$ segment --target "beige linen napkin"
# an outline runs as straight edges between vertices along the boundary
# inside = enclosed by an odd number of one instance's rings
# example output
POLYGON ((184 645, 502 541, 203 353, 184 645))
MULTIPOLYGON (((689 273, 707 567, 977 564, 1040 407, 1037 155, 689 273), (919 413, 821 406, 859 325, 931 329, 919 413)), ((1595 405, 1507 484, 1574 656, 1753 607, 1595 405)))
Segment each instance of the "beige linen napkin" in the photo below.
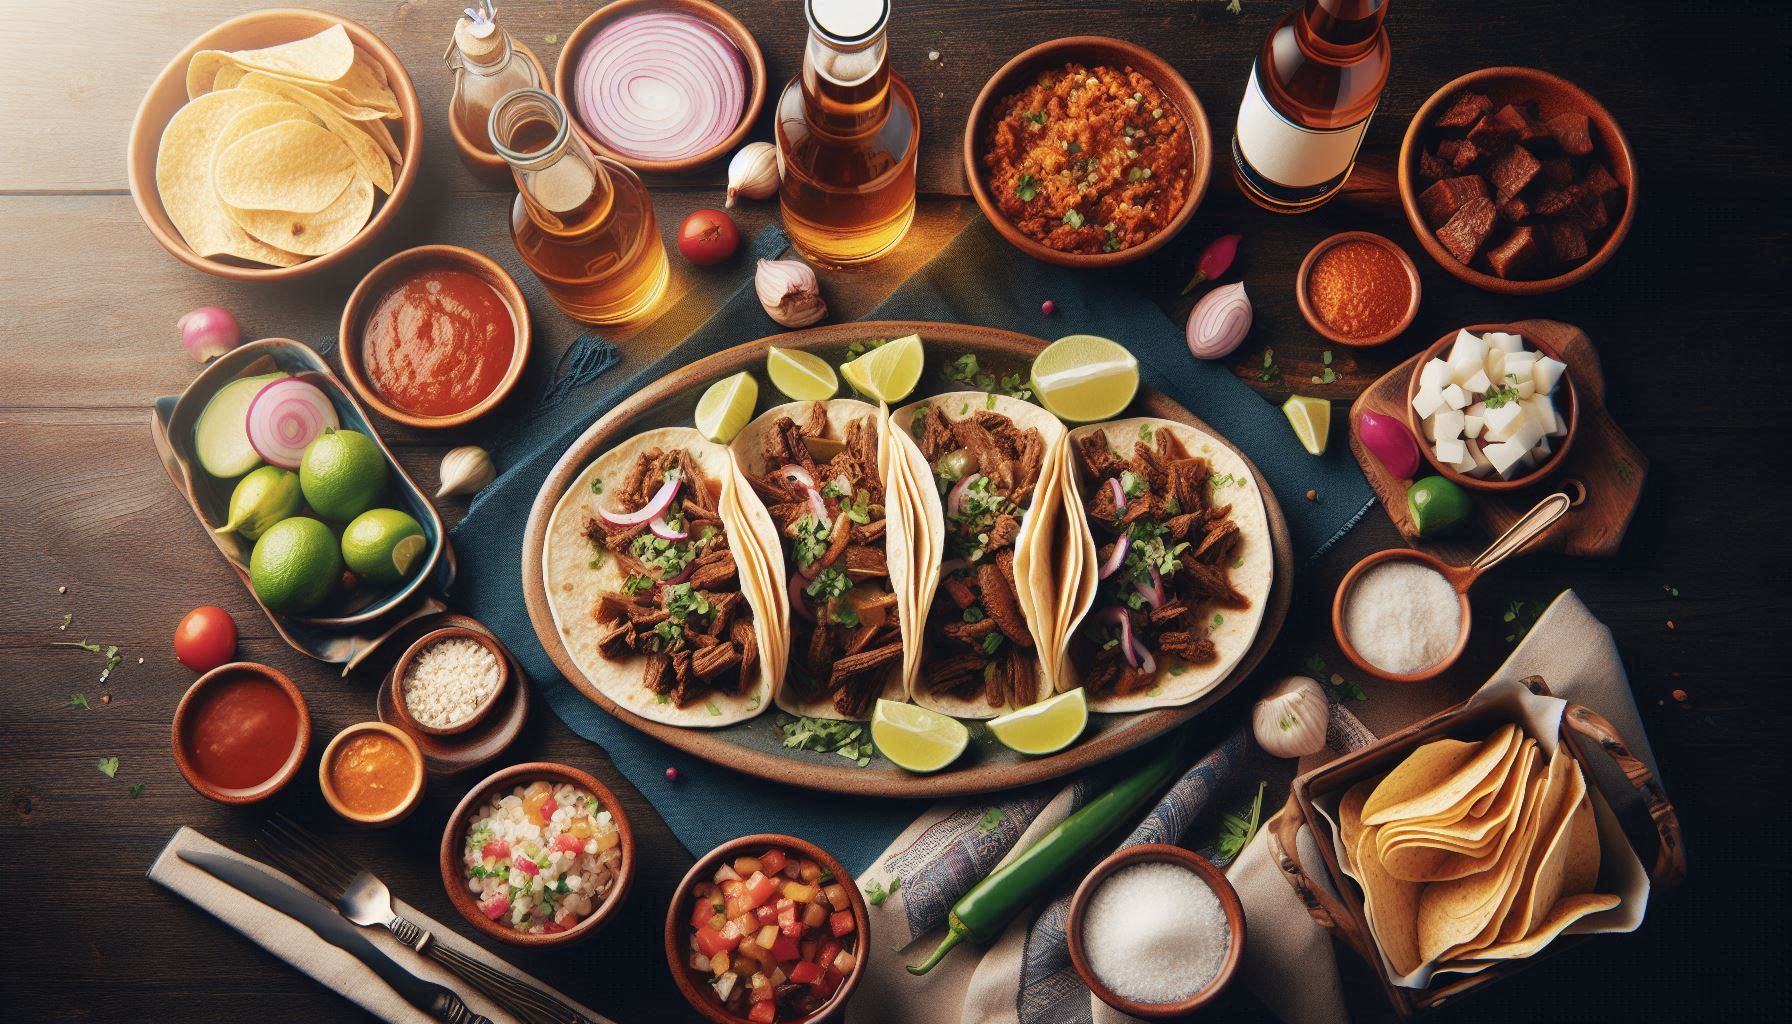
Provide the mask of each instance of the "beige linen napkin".
MULTIPOLYGON (((203 909, 281 959, 385 1021, 395 1024, 432 1024, 433 1019, 408 1003, 356 957, 324 941, 307 927, 177 857, 179 850, 206 852, 248 860, 190 828, 181 827, 149 868, 148 877, 203 909)), ((483 994, 430 959, 410 949, 382 928, 363 928, 361 933, 403 966, 426 979, 454 989, 472 1009, 500 1024, 517 1024, 516 1018, 494 1006, 483 994)), ((491 968, 530 982, 553 993, 596 1021, 609 1021, 524 973, 394 897, 393 910, 431 933, 443 945, 478 959, 491 968)), ((288 877, 263 864, 257 866, 290 881, 288 877)))

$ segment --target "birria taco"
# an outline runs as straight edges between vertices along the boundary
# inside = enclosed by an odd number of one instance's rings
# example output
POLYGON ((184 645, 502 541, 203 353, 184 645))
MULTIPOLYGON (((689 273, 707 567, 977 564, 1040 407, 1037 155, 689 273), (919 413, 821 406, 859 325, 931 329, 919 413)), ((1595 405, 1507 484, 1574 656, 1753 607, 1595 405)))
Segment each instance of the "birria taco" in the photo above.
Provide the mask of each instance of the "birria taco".
POLYGON ((761 500, 777 532, 777 544, 768 548, 766 589, 784 593, 787 620, 777 623, 790 657, 774 698, 779 707, 802 716, 866 720, 878 698, 904 700, 903 651, 911 636, 897 599, 911 573, 905 547, 892 548, 893 538, 904 535, 890 520, 903 509, 892 509, 884 461, 886 418, 877 407, 849 399, 781 404, 748 423, 730 447, 753 492, 742 497, 761 500))
POLYGON ((777 541, 771 523, 757 503, 736 500, 745 486, 726 451, 687 427, 640 432, 599 457, 575 479, 551 516, 543 557, 546 591, 561 640, 586 678, 615 703, 651 721, 694 727, 721 726, 753 716, 771 704, 782 652, 752 554, 777 541))
POLYGON ((1232 448, 1191 426, 1157 418, 1131 418, 1072 430, 1063 502, 1072 537, 1084 543, 1084 581, 1096 583, 1060 625, 1059 637, 1066 638, 1065 671, 1055 680, 1059 690, 1083 685, 1091 707, 1112 713, 1189 703, 1219 684, 1249 649, 1257 633, 1274 571, 1266 511, 1250 468, 1232 448))
POLYGON ((909 697, 918 704, 960 717, 989 717, 1034 703, 1047 694, 1051 648, 1051 605, 1035 576, 1037 525, 1060 476, 1057 470, 1065 430, 1054 417, 1033 405, 1012 398, 980 392, 954 392, 903 407, 891 414, 892 432, 905 458, 891 465, 909 497, 916 537, 912 560, 916 570, 904 613, 920 626, 921 642, 913 647, 904 667, 909 697))

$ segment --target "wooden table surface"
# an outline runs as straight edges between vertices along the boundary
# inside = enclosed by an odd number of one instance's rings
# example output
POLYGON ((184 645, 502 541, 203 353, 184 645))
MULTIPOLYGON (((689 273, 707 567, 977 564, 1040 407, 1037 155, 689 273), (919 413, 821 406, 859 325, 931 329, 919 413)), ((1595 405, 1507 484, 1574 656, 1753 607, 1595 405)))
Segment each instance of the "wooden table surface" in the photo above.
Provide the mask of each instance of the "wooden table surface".
MULTIPOLYGON (((1789 988, 1783 968, 1783 733, 1792 723, 1778 636, 1789 616, 1783 345, 1788 235, 1785 64, 1772 54, 1788 25, 1781 5, 1527 1, 1490 5, 1398 0, 1387 19, 1395 63, 1352 195, 1304 218, 1271 217, 1246 204, 1223 171, 1184 236, 1138 272, 1168 301, 1202 243, 1229 230, 1246 234, 1241 267, 1258 312, 1240 367, 1273 346, 1284 377, 1260 388, 1275 402, 1290 388, 1345 403, 1380 372, 1458 324, 1547 316, 1583 325, 1603 351, 1614 415, 1654 462, 1641 509, 1619 557, 1600 562, 1531 555, 1500 571, 1477 592, 1476 644, 1462 671, 1423 697, 1439 706, 1463 695, 1509 648, 1502 612, 1515 600, 1533 609, 1572 586, 1614 630, 1688 842, 1690 882, 1657 901, 1639 934, 1585 943, 1440 1016, 1446 1019, 1676 1019, 1782 1003, 1789 988), (1575 290, 1528 300, 1483 295, 1455 282, 1425 258, 1373 172, 1386 170, 1411 112, 1441 83, 1476 66, 1534 64, 1580 82, 1610 107, 1633 139, 1643 182, 1637 225, 1614 262, 1575 290), (1325 349, 1294 310, 1293 271, 1314 241, 1347 227, 1382 231, 1414 252, 1424 280, 1424 307, 1405 338, 1362 355, 1336 350, 1337 383, 1308 385, 1325 349)), ((0 673, 7 695, 0 709, 0 887, 12 907, 0 1019, 24 1021, 361 1020, 358 1010, 142 877, 154 854, 182 823, 244 849, 266 809, 234 810, 202 800, 181 781, 168 750, 169 715, 193 676, 171 658, 170 631, 192 605, 219 602, 237 615, 243 657, 274 663, 302 683, 315 720, 314 752, 341 726, 372 717, 373 678, 342 678, 284 648, 202 534, 152 454, 148 404, 182 389, 196 369, 177 344, 176 317, 198 305, 232 308, 250 337, 277 335, 333 344, 342 301, 371 263, 407 245, 453 241, 491 254, 517 273, 537 317, 538 373, 577 332, 521 268, 504 229, 510 194, 479 186, 456 162, 443 117, 451 82, 439 59, 460 0, 335 0, 333 6, 377 31, 405 61, 428 116, 423 172, 395 227, 339 271, 280 286, 236 284, 190 270, 158 249, 134 213, 124 180, 127 126, 149 80, 191 37, 248 6, 241 0, 148 5, 109 0, 8 5, 14 49, 0 93, 0 319, 5 325, 0 377, 0 673), (99 657, 52 641, 118 643, 125 660, 103 685, 99 657), (117 756, 116 780, 95 767, 117 756)), ((988 74, 1018 49, 1062 34, 1107 33, 1152 45, 1195 85, 1224 144, 1255 49, 1292 0, 1246 0, 1236 16, 1219 1, 902 0, 891 25, 892 58, 922 104, 922 216, 915 234, 885 266, 825 281, 830 302, 843 319, 867 310, 977 210, 965 198, 958 142, 966 108, 988 74)), ((596 941, 567 951, 511 957, 621 1021, 686 1019, 656 945, 664 900, 691 858, 593 746, 541 709, 502 763, 541 758, 590 767, 623 793, 639 835, 641 875, 625 916, 596 941)), ((391 832, 359 832, 329 818, 307 773, 275 805, 310 821, 440 921, 455 920, 433 866, 440 828, 470 779, 434 782, 419 813, 391 832)), ((1323 621, 1336 580, 1358 555, 1399 542, 1378 511, 1337 550, 1300 574, 1300 599, 1267 670, 1293 669, 1315 652, 1338 662, 1323 621)), ((805 27, 796 0, 731 0, 763 47, 774 84, 796 72, 805 27)), ((565 36, 595 4, 520 0, 502 5, 502 21, 551 65, 565 36)), ((691 209, 719 204, 720 167, 684 180, 652 183, 666 233, 691 209)), ((425 435, 382 423, 405 465, 430 489, 442 451, 481 434, 425 435)), ((1360 715, 1377 731, 1393 728, 1389 688, 1365 680, 1360 715)), ((1258 1020, 1264 1013, 1238 985, 1217 1016, 1258 1020)), ((739 218, 749 231, 777 215, 770 204, 747 204, 739 218)), ((1243 715, 1253 686, 1213 713, 1243 715)), ((638 345, 625 356, 635 366, 657 355, 638 345)), ((691 287, 692 270, 679 265, 674 289, 691 287)))

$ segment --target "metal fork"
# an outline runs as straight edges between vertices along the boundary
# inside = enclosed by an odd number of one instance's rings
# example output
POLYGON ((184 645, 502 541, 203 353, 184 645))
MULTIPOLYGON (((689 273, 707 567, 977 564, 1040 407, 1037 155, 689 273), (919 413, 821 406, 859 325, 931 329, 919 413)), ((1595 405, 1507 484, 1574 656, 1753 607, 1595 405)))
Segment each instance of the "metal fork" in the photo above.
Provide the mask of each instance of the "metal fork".
POLYGON ((549 993, 465 955, 434 940, 431 933, 394 912, 388 887, 369 871, 335 851, 285 815, 277 815, 264 824, 259 845, 284 870, 334 904, 345 917, 358 925, 384 927, 409 947, 439 963, 480 990, 507 1011, 528 1024, 609 1024, 589 1017, 549 993))

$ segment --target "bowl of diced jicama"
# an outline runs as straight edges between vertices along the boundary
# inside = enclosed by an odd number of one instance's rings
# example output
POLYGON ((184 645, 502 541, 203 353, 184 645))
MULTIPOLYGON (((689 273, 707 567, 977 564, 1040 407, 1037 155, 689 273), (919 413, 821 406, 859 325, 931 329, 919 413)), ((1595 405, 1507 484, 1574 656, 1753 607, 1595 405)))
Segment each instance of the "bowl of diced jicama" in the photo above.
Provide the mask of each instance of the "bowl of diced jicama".
POLYGON ((1489 491, 1517 490, 1540 482, 1565 462, 1578 427, 1578 403, 1572 376, 1557 350, 1538 338, 1521 335, 1511 324, 1476 324, 1444 336, 1426 350, 1414 365, 1407 391, 1406 418, 1425 457, 1437 473, 1466 488, 1489 491))

